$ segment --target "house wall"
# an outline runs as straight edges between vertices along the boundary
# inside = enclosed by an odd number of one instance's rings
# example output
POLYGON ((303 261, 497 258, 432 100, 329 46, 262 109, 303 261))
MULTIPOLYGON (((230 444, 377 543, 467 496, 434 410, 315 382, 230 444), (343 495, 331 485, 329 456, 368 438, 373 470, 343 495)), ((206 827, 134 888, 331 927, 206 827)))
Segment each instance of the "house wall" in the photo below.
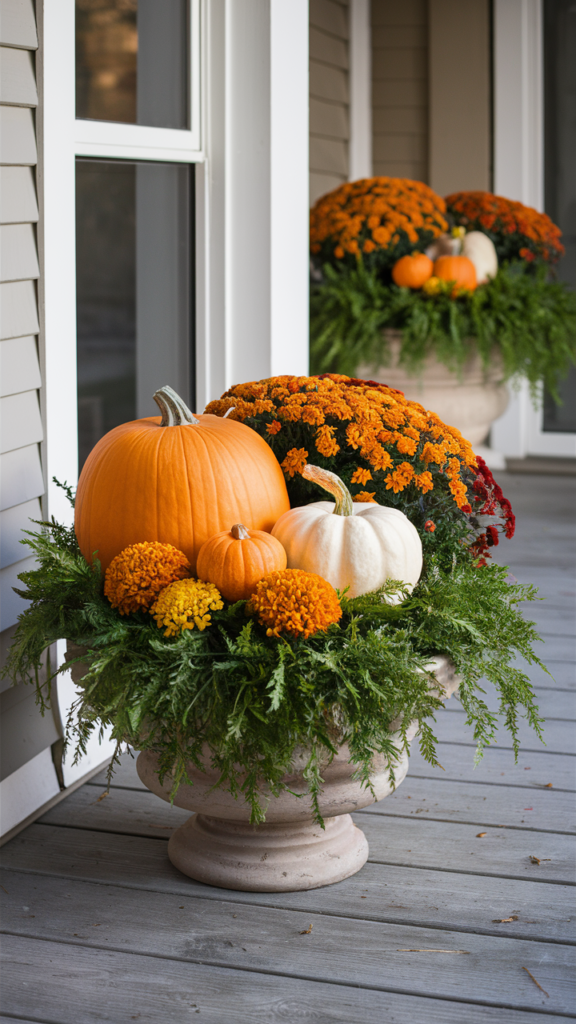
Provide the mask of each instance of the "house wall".
POLYGON ((373 175, 399 176, 428 182, 429 117, 428 48, 428 0, 372 0, 371 9, 372 37, 372 112, 373 134, 373 175))
MULTIPOLYGON (((30 528, 30 518, 41 519, 41 499, 45 489, 39 450, 44 435, 41 411, 41 375, 38 340, 39 327, 37 297, 39 273, 36 232, 39 215, 36 184, 37 155, 35 113, 38 101, 35 71, 35 52, 38 46, 33 0, 3 0, 0 28, 0 320, 1 421, 0 476, 1 499, 0 638, 3 664, 23 601, 13 591, 18 574, 34 565, 19 543, 23 529, 30 528)), ((60 792, 51 756, 51 745, 60 737, 52 713, 40 714, 32 688, 24 683, 12 688, 9 680, 2 680, 0 700, 2 833, 60 792)))
POLYGON ((309 12, 310 80, 310 206, 320 196, 348 180, 349 170, 349 17, 348 0, 310 0, 309 12))

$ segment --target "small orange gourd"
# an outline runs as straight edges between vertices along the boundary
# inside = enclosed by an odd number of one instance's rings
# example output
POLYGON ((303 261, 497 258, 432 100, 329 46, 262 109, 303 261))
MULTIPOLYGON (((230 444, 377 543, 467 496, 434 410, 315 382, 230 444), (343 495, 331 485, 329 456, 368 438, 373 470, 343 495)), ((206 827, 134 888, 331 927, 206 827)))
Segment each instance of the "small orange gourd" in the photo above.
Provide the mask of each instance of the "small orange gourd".
POLYGON ((228 531, 220 532, 205 542, 199 552, 197 563, 197 573, 200 579, 214 584, 227 601, 247 600, 253 593, 257 584, 263 577, 276 570, 285 570, 287 563, 286 551, 280 542, 268 532, 257 530, 250 530, 241 524, 236 524, 228 531))
POLYGON ((422 287, 427 280, 431 277, 433 270, 433 262, 429 257, 422 253, 414 253, 400 258, 394 265, 392 272, 393 281, 400 287, 408 287, 414 289, 418 289, 422 287))
POLYGON ((446 281, 454 282, 455 286, 455 292, 461 289, 472 291, 476 289, 477 285, 477 278, 475 266, 470 259, 464 256, 451 256, 445 255, 438 258, 434 264, 434 275, 440 279, 446 281))

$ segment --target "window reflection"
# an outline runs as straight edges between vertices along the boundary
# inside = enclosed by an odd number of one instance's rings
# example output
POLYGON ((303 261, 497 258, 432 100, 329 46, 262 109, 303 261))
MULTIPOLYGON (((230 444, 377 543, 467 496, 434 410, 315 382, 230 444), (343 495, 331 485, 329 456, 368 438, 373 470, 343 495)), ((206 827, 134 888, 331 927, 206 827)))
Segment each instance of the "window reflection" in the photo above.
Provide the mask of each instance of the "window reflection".
POLYGON ((192 380, 193 357, 192 344, 192 169, 189 165, 95 160, 77 161, 77 352, 79 463, 80 469, 92 447, 104 434, 122 422, 158 413, 151 394, 160 386, 170 383, 191 407, 194 403, 192 380))
POLYGON ((184 128, 188 127, 187 96, 188 69, 187 65, 188 7, 187 0, 76 0, 76 117, 171 128, 184 128))

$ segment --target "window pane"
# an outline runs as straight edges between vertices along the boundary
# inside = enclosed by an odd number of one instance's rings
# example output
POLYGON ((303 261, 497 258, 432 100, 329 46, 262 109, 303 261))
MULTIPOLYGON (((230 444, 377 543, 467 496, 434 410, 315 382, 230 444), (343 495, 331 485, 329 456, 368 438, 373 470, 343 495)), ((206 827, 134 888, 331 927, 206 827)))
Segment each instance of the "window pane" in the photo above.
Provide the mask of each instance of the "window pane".
POLYGON ((169 383, 191 407, 194 403, 192 380, 192 305, 193 287, 191 257, 192 230, 191 181, 193 170, 189 165, 89 160, 77 161, 77 352, 79 443, 79 468, 100 436, 122 422, 159 413, 151 395, 160 387, 169 383))
MULTIPOLYGON (((563 232, 563 242, 566 252, 558 265, 558 276, 572 287, 576 288, 576 6, 573 0, 544 0, 545 117, 545 203, 546 211, 563 232)), ((567 377, 558 385, 563 405, 558 407, 547 394, 544 404, 543 430, 551 432, 576 432, 576 369, 572 368, 567 377)))
POLYGON ((76 0, 76 117, 129 123, 168 128, 188 128, 187 96, 188 88, 188 33, 187 0, 76 0))

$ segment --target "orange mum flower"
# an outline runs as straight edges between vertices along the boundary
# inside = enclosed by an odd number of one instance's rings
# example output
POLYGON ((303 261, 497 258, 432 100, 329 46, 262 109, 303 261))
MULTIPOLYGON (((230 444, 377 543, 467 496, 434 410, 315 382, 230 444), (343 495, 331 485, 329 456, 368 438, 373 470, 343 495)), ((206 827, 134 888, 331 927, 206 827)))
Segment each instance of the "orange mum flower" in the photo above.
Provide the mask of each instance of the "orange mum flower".
MULTIPOLYGON (((310 452, 318 452, 332 470, 354 485, 364 488, 369 482, 373 490, 355 496, 357 500, 374 500, 386 505, 389 493, 399 494, 410 487, 412 499, 440 487, 459 508, 466 504, 464 494, 471 485, 470 469, 476 469, 476 459, 469 444, 456 429, 443 423, 439 417, 416 402, 407 400, 402 392, 377 382, 360 380, 335 373, 310 377, 282 376, 232 387, 221 399, 208 405, 206 412, 222 415, 231 408, 233 417, 241 421, 248 420, 269 443, 277 455, 288 483, 301 474, 310 452), (270 424, 270 414, 256 411, 267 407, 271 401, 275 417, 270 424), (398 454, 405 459, 397 465, 398 454)), ((311 492, 298 490, 298 480, 293 481, 298 503, 311 492)))
POLYGON ((291 477, 298 473, 300 475, 308 459, 308 451, 302 448, 292 448, 287 454, 284 460, 281 464, 283 470, 291 477))
POLYGON ((369 481, 373 479, 372 474, 370 470, 359 467, 357 468, 352 476, 351 481, 352 484, 359 484, 363 485, 369 481))
POLYGON ((104 593, 114 608, 118 608, 121 615, 149 609, 163 589, 172 583, 190 576, 191 568, 185 554, 171 545, 158 542, 142 542, 127 547, 114 558, 105 573, 104 593))
POLYGON ((267 636, 279 636, 282 632, 305 639, 339 621, 342 614, 336 591, 328 582, 316 574, 294 569, 271 572, 259 582, 246 607, 247 613, 258 617, 260 624, 266 627, 267 636))
POLYGON ((353 501, 360 503, 377 503, 375 499, 375 492, 361 491, 353 496, 353 501))

